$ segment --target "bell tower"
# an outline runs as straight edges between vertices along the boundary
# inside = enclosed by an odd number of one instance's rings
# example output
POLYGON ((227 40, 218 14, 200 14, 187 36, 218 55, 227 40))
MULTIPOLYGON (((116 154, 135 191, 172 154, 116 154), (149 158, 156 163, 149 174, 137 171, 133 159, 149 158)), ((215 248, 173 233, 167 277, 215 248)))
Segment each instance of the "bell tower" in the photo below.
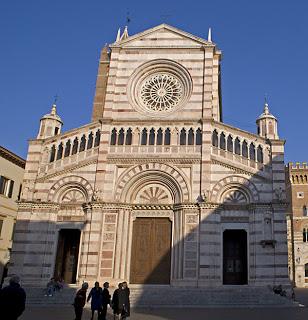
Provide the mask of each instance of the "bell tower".
POLYGON ((272 115, 269 110, 269 106, 267 102, 265 102, 264 106, 264 110, 263 112, 256 121, 257 125, 258 135, 259 135, 264 138, 271 139, 279 139, 278 132, 278 128, 277 124, 278 122, 275 116, 272 115))
POLYGON ((43 116, 40 121, 40 127, 37 139, 43 139, 55 136, 61 133, 61 130, 63 123, 56 111, 56 105, 55 102, 52 106, 51 112, 50 113, 43 116))

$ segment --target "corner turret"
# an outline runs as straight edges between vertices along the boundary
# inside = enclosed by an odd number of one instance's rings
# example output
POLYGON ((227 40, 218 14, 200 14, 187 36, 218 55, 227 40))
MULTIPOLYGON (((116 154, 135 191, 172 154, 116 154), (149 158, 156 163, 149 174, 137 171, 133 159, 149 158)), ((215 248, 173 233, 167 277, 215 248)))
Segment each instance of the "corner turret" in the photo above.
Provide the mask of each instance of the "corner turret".
POLYGON ((43 139, 55 136, 61 133, 61 130, 63 123, 61 119, 57 114, 56 109, 56 105, 55 102, 52 106, 51 112, 50 113, 43 116, 40 121, 40 127, 37 139, 43 139))
POLYGON ((264 110, 263 112, 256 121, 258 133, 261 137, 269 139, 279 139, 278 132, 278 128, 277 124, 278 122, 275 116, 272 115, 269 110, 269 106, 267 102, 265 102, 264 106, 264 110))

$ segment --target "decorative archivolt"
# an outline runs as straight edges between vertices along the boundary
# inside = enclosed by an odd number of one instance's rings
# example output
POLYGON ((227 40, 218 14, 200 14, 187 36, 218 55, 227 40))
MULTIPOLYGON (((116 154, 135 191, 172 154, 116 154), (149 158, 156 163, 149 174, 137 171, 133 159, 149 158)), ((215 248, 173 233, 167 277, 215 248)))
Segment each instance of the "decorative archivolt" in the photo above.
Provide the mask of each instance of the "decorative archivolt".
POLYGON ((188 180, 180 170, 169 165, 160 163, 149 163, 147 164, 137 165, 125 171, 119 178, 115 190, 115 200, 123 202, 138 203, 135 201, 142 201, 142 203, 149 201, 151 199, 160 203, 169 203, 164 200, 174 203, 189 202, 190 200, 190 188, 188 180))
POLYGON ((57 181, 50 189, 48 196, 48 201, 59 203, 64 203, 68 204, 76 201, 75 203, 87 202, 90 201, 93 194, 93 190, 89 182, 85 179, 81 177, 77 176, 68 176, 57 181))
POLYGON ((230 176, 223 179, 216 183, 212 190, 211 197, 211 201, 218 203, 239 204, 251 203, 255 203, 259 202, 259 196, 258 191, 256 187, 252 182, 247 179, 243 177, 233 175, 235 176, 230 176))

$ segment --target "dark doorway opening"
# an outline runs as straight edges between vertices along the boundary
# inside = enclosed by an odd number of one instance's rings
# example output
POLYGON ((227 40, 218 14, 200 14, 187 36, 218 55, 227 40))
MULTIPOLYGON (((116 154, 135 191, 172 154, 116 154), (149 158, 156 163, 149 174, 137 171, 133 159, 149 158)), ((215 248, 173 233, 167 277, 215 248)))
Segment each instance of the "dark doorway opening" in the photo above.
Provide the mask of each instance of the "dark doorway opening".
POLYGON ((59 236, 58 243, 56 260, 54 276, 60 278, 60 277, 67 283, 72 284, 76 283, 77 268, 78 262, 79 247, 80 239, 80 230, 72 229, 61 229, 59 232, 59 236))
POLYGON ((242 285, 248 283, 247 260, 247 234, 245 230, 227 230, 223 232, 223 284, 228 285, 242 285))
POLYGON ((171 238, 172 228, 171 221, 167 218, 137 218, 133 224, 133 231, 132 248, 131 261, 130 282, 136 284, 170 284, 171 260, 171 238))

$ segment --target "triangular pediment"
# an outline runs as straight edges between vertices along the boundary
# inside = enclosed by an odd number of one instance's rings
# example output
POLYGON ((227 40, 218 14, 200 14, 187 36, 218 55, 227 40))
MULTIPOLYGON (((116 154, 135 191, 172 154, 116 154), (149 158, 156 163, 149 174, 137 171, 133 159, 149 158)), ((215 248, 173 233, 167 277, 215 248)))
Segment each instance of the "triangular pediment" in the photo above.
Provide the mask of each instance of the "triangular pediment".
POLYGON ((213 43, 176 28, 166 24, 162 24, 155 27, 144 31, 135 35, 129 37, 123 40, 120 40, 112 44, 111 47, 192 47, 209 46, 213 46, 213 43))

